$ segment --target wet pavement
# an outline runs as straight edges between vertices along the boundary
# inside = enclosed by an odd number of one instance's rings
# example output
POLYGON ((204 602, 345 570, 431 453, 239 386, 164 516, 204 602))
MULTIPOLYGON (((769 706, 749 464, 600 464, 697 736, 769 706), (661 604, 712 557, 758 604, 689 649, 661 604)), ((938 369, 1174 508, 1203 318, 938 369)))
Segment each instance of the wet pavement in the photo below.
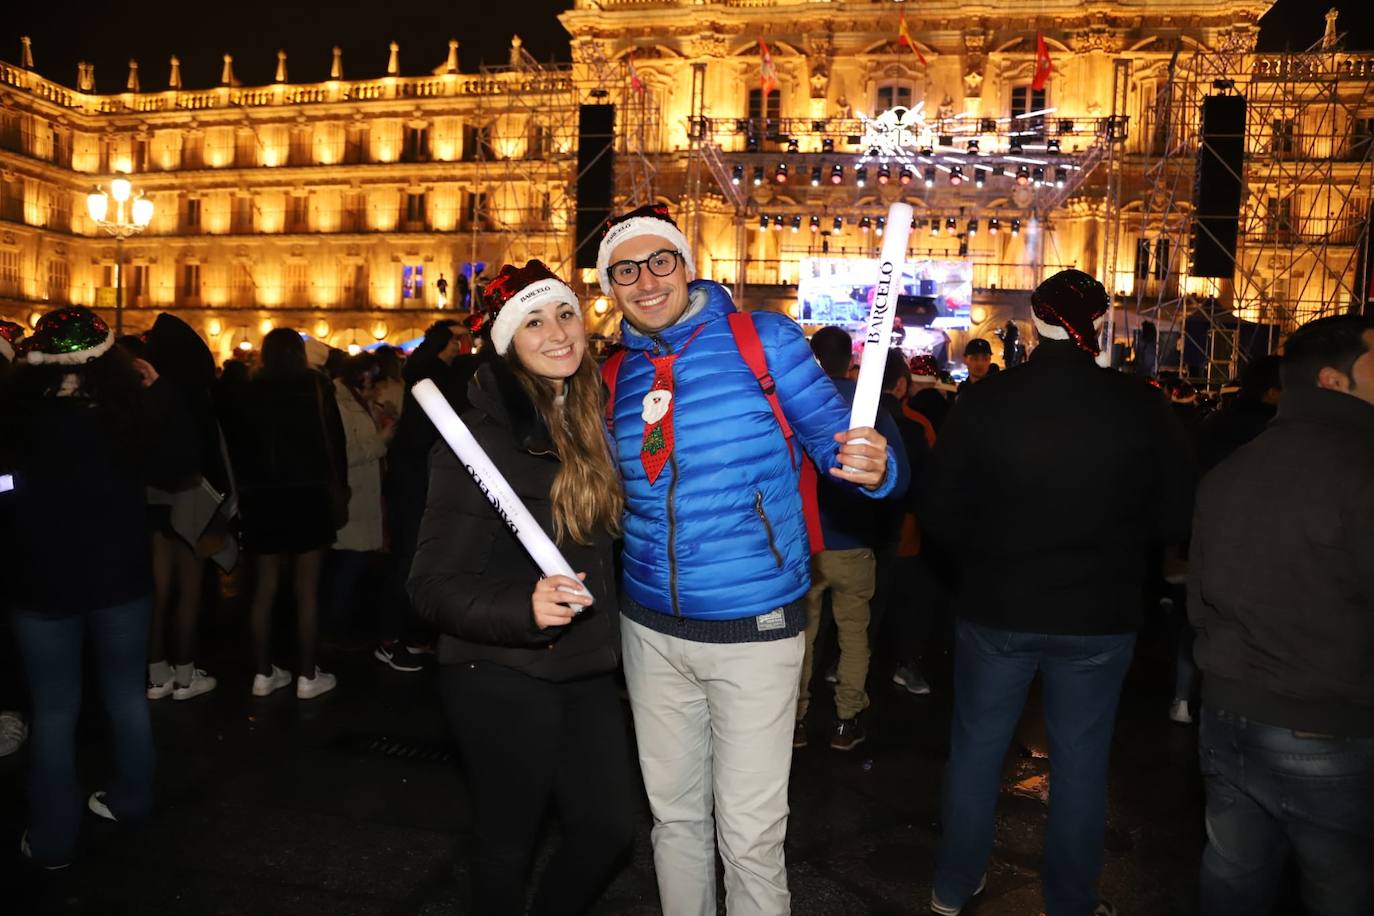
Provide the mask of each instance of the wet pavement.
MULTIPOLYGON (((381 666, 362 643, 325 653, 325 667, 338 673, 341 686, 331 695, 302 703, 288 689, 264 700, 250 697, 251 668, 240 602, 231 595, 206 621, 204 665, 221 680, 218 690, 189 702, 157 701, 152 708, 159 758, 159 803, 151 823, 131 830, 87 816, 80 863, 56 877, 36 875, 14 854, 24 825, 23 752, 0 762, 0 867, 4 869, 0 912, 26 915, 47 910, 115 915, 326 914, 468 914, 465 845, 470 838, 467 800, 440 718, 434 670, 405 675, 381 666)), ((829 690, 819 679, 810 717, 812 744, 794 755, 787 855, 796 916, 893 916, 928 912, 950 705, 948 656, 941 654, 927 665, 934 695, 914 698, 890 683, 891 665, 878 660, 870 677, 872 707, 865 717, 870 739, 847 755, 828 749, 829 690)), ((1122 702, 1113 753, 1106 861, 1100 890, 1124 914, 1192 914, 1202 836, 1195 730, 1168 722, 1172 652, 1162 626, 1143 634, 1122 702)), ((1034 916, 1041 913, 1037 869, 1045 821, 1043 728, 1033 699, 1007 763, 987 892, 964 911, 972 916, 1034 916)), ((648 803, 642 803, 632 859, 593 912, 605 916, 645 916, 659 912, 650 851, 648 803)), ((99 788, 109 765, 100 748, 104 729, 95 697, 89 695, 83 719, 83 775, 88 791, 99 788)))

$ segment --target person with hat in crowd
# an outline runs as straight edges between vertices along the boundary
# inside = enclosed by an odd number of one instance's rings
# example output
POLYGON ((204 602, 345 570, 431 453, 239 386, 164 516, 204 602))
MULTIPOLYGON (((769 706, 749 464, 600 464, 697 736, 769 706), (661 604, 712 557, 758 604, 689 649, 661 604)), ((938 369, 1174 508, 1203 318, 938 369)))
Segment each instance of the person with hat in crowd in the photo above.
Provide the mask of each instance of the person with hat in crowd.
POLYGON ((799 485, 802 449, 822 473, 876 499, 888 496, 897 485, 897 456, 875 428, 849 429, 849 408, 815 361, 799 326, 784 315, 762 311, 731 320, 737 309, 723 285, 696 278, 690 246, 665 206, 651 204, 609 221, 598 247, 597 271, 602 290, 621 310, 625 350, 604 365, 613 404, 608 416, 625 489, 622 626, 624 665, 643 777, 654 820, 652 839, 661 906, 667 916, 693 916, 716 912, 715 844, 723 860, 727 912, 733 916, 783 916, 791 910, 784 855, 794 717, 804 646, 805 596, 810 584, 808 537, 799 485))
POLYGON ((148 484, 178 490, 197 472, 188 415, 152 366, 125 353, 104 319, 82 306, 49 311, 16 349, 16 364, 0 408, 10 424, 0 442, 0 467, 13 480, 8 502, 7 562, 22 573, 10 577, 5 589, 32 706, 29 825, 20 850, 41 866, 55 870, 73 862, 83 810, 120 823, 136 822, 150 814, 153 801, 154 744, 145 692, 148 632, 154 586, 144 491, 148 484), (108 721, 114 762, 114 776, 104 789, 83 799, 78 775, 77 728, 82 703, 83 651, 88 651, 108 721))
POLYGON ((537 259, 518 269, 507 264, 485 291, 497 312, 490 324, 494 357, 479 367, 468 387, 463 422, 581 578, 544 576, 451 449, 434 450, 425 511, 408 585, 417 613, 440 632, 438 655, 443 704, 463 761, 473 805, 473 912, 489 916, 517 916, 526 912, 527 884, 546 809, 552 803, 561 817, 561 841, 538 881, 531 914, 586 913, 627 853, 633 830, 632 765, 615 675, 620 655, 614 546, 621 524, 623 492, 604 432, 604 394, 574 291, 537 259))
POLYGON ((985 884, 1003 761, 1036 671, 1042 675, 1052 788, 1042 878, 1046 916, 1115 913, 1097 894, 1105 831, 1108 759, 1120 690, 1140 628, 1149 542, 1181 543, 1187 537, 1195 475, 1185 434, 1163 397, 1138 380, 1097 366, 1100 331, 1110 300, 1101 282, 1072 268, 1053 275, 1036 289, 1030 301, 1039 342, 1025 365, 970 386, 942 428, 923 481, 920 515, 924 536, 944 541, 959 552, 962 576, 956 643, 953 721, 942 805, 942 828, 931 905, 936 914, 956 914, 985 884), (1018 500, 1019 512, 1003 514, 1008 499, 1018 500))
POLYGON ((457 320, 443 319, 430 326, 421 342, 405 362, 402 372, 405 387, 399 418, 387 450, 383 494, 390 551, 385 594, 380 606, 379 639, 373 654, 376 659, 396 671, 415 672, 422 670, 422 656, 427 652, 431 638, 417 617, 409 599, 406 586, 420 523, 426 502, 430 452, 440 436, 424 411, 415 404, 412 389, 420 380, 431 379, 459 413, 467 407, 468 385, 480 362, 474 352, 473 333, 457 320))
POLYGON ((982 338, 971 338, 966 345, 964 352, 964 361, 968 371, 968 377, 958 386, 958 393, 962 394, 967 387, 983 380, 996 370, 992 360, 992 350, 990 342, 982 338))
POLYGON ((924 428, 928 444, 933 447, 938 431, 951 407, 948 388, 943 381, 941 371, 933 355, 919 354, 910 358, 908 395, 903 402, 903 414, 924 428))
MULTIPOLYGON (((22 690, 17 653, 9 621, 9 597, 7 589, 0 596, 0 644, 0 758, 15 753, 27 739, 27 725, 20 708, 22 704, 22 690)), ((9 321, 0 321, 0 387, 5 383, 15 358, 15 348, 23 338, 25 329, 22 325, 9 321)), ((7 548, 7 538, 10 532, 9 517, 13 506, 12 488, 13 476, 8 468, 0 464, 0 555, 8 556, 12 555, 7 548)))

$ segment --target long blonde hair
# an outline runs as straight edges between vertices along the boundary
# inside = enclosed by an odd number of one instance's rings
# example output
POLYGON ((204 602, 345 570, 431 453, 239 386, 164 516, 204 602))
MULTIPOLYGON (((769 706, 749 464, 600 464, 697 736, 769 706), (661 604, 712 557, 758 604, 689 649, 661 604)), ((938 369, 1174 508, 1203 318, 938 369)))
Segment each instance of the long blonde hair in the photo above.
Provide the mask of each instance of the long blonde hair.
POLYGON ((553 388, 548 381, 531 373, 520 361, 511 347, 508 358, 516 377, 529 395, 548 431, 562 463, 549 492, 553 506, 554 538, 561 543, 568 539, 587 546, 600 530, 619 535, 624 501, 622 484, 610 451, 604 424, 604 392, 599 370, 590 353, 586 353, 576 373, 566 380, 566 394, 562 409, 557 405, 553 388))

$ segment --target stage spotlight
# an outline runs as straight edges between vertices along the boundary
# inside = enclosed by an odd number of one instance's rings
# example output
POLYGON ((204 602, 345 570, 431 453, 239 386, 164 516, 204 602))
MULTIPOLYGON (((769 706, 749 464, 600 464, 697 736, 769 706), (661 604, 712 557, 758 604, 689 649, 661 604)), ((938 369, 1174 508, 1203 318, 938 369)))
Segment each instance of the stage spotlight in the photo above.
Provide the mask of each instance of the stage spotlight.
POLYGON ((876 218, 875 225, 875 229, 876 235, 880 237, 884 234, 886 223, 886 219, 883 215, 876 218))
POLYGON ((862 232, 867 232, 871 226, 871 219, 867 216, 863 216, 859 222, 859 227, 862 232))
POLYGON ((988 228, 990 234, 996 235, 1000 229, 1000 218, 994 217, 989 220, 988 228))
POLYGON ((1009 154, 1018 155, 1023 152, 1023 147, 1019 137, 1014 137, 1010 139, 1009 148, 1009 154))
POLYGON ((957 220, 953 217, 947 217, 945 227, 947 232, 954 233, 957 227, 957 220))
POLYGON ((927 166, 923 172, 923 180, 926 188, 932 188, 935 183, 936 169, 932 166, 927 166))
POLYGON ((812 187, 816 187, 821 184, 822 174, 821 167, 818 165, 812 167, 810 182, 812 187))
POLYGON ((839 164, 832 165, 830 176, 830 183, 833 185, 838 185, 843 182, 844 174, 843 166, 839 164))
POLYGON ((773 217, 773 228, 778 231, 781 231, 784 227, 784 217, 780 214, 773 217))
POLYGON ((780 162, 777 167, 774 174, 774 179, 777 184, 786 184, 789 176, 788 171, 788 164, 785 162, 780 162))
POLYGON ((1033 169, 1033 184, 1037 187, 1041 186, 1044 182, 1045 174, 1045 168, 1038 166, 1033 169))
POLYGON ((825 153, 832 153, 834 150, 834 139, 826 138, 822 140, 822 151, 825 153))
POLYGON ((795 233, 799 232, 801 225, 801 215, 794 215, 791 224, 791 231, 795 233))
POLYGON ((762 231, 768 229, 770 224, 770 217, 766 214, 761 214, 759 227, 762 231))
POLYGON ((834 218, 832 226, 833 232, 838 233, 842 232, 843 228, 843 217, 838 215, 834 218))
POLYGON ((1053 182, 1056 188, 1063 188, 1066 180, 1066 170, 1061 167, 1054 167, 1052 172, 1053 176, 1053 182))
POLYGON ((1052 154, 1056 154, 1060 153, 1061 149, 1060 141, 1057 139, 1049 139, 1047 142, 1047 153, 1052 154))
POLYGON ((855 172, 856 185, 861 188, 866 186, 868 174, 867 166, 863 165, 860 165, 855 172))
POLYGON ((980 144, 978 139, 974 138, 968 141, 967 146, 967 153, 970 155, 978 155, 980 151, 980 144))
POLYGON ((812 215, 809 221, 809 225, 811 233, 815 234, 819 232, 820 220, 818 216, 812 215))
POLYGON ((1010 223, 1010 232, 1012 236, 1019 236, 1021 224, 1019 218, 1013 218, 1010 223))
POLYGON ((791 137, 787 144, 787 152, 791 154, 795 154, 799 153, 799 143, 797 139, 791 137))
POLYGON ((757 187, 763 183, 764 171, 762 166, 755 166, 753 173, 753 185, 757 187))
POLYGON ((905 186, 909 185, 913 179, 913 174, 909 168, 904 166, 899 170, 898 177, 900 185, 905 186))
POLYGON ((976 236, 978 232, 978 220, 975 218, 971 218, 967 224, 967 235, 970 237, 976 236))
POLYGON ((733 167, 732 174, 732 184, 738 186, 742 183, 744 175, 744 166, 738 164, 733 167))
POLYGON ((987 174, 987 170, 980 168, 974 168, 974 183, 976 187, 981 189, 985 186, 987 174))
POLYGON ((929 225, 929 233, 931 237, 938 237, 940 230, 940 222, 938 218, 931 218, 929 225))
POLYGON ((950 184, 953 186, 960 186, 964 180, 964 176, 962 167, 958 165, 954 165, 951 169, 950 174, 950 184))
POLYGON ((887 164, 883 164, 878 168, 877 175, 878 184, 884 186, 889 183, 891 175, 889 166, 887 164))
POLYGON ((1016 176, 1015 180, 1017 185, 1024 186, 1028 184, 1030 177, 1029 168, 1023 164, 1018 167, 1016 171, 1016 176))

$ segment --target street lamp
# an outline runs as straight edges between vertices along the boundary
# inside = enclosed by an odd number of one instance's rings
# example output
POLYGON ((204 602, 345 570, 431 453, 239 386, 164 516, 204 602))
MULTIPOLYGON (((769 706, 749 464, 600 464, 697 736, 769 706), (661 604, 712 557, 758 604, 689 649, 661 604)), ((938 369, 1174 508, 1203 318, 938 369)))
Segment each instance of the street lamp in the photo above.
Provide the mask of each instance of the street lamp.
POLYGON ((154 204, 139 191, 136 195, 129 180, 121 177, 112 179, 108 192, 99 188, 87 196, 88 212, 94 223, 116 240, 116 272, 115 334, 122 335, 124 240, 146 229, 153 217, 154 204), (114 211, 111 219, 111 198, 114 202, 114 211))

